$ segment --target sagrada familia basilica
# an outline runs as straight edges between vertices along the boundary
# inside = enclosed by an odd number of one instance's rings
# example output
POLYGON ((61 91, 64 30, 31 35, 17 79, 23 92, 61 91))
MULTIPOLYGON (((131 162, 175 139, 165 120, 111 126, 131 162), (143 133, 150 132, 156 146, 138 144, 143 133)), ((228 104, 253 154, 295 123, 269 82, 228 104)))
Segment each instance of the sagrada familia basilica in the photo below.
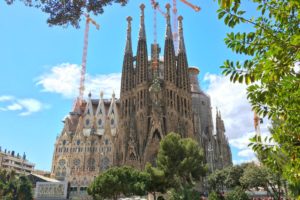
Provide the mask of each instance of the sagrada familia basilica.
POLYGON ((210 98, 201 88, 198 81, 199 68, 189 67, 187 57, 183 34, 183 17, 178 17, 179 37, 179 43, 178 52, 175 52, 169 14, 166 18, 166 29, 163 56, 160 56, 160 46, 155 43, 151 45, 151 55, 148 54, 144 16, 144 6, 141 6, 141 19, 136 56, 132 50, 131 27, 131 17, 127 18, 128 23, 126 44, 123 61, 120 97, 118 100, 113 93, 111 99, 103 99, 103 92, 94 100, 90 93, 88 99, 81 104, 80 108, 71 112, 63 121, 64 126, 55 143, 52 166, 52 176, 59 180, 70 181, 71 191, 84 191, 97 175, 112 166, 130 165, 142 170, 148 161, 154 165, 160 140, 172 131, 178 133, 183 137, 189 137, 195 139, 204 150, 206 161, 211 171, 225 167, 232 164, 231 152, 225 132, 224 124, 219 110, 213 117, 210 98), (215 125, 212 121, 215 116, 215 125))

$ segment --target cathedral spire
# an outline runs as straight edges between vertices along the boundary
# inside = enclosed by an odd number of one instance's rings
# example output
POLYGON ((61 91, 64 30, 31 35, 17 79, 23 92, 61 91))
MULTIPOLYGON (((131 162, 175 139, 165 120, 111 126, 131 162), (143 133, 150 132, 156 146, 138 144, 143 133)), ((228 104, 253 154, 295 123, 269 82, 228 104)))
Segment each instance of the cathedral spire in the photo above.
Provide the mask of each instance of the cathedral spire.
POLYGON ((183 33, 183 28, 182 23, 183 17, 181 16, 178 17, 179 29, 179 47, 178 51, 181 52, 185 52, 185 47, 183 33))
POLYGON ((140 22, 139 38, 139 40, 146 40, 145 26, 144 21, 144 12, 145 6, 146 5, 142 4, 140 6, 141 11, 140 22))
POLYGON ((178 77, 177 83, 178 87, 179 87, 189 92, 191 90, 189 81, 188 76, 189 76, 188 71, 188 64, 187 57, 185 49, 183 33, 183 28, 182 23, 183 17, 181 16, 178 17, 179 29, 179 44, 178 55, 177 70, 177 74, 181 74, 182 75, 178 77))
POLYGON ((140 9, 141 9, 141 13, 139 37, 137 50, 136 61, 136 66, 137 74, 135 78, 136 78, 136 84, 147 82, 148 78, 148 59, 147 48, 146 37, 144 19, 144 13, 145 5, 143 4, 141 4, 140 9))
POLYGON ((164 80, 170 83, 172 83, 176 85, 176 59, 174 46, 172 33, 170 21, 170 4, 167 4, 166 7, 167 11, 166 24, 166 33, 164 49, 164 80))
POLYGON ((131 24, 132 18, 133 17, 129 16, 127 18, 128 25, 127 30, 127 37, 125 50, 125 54, 127 53, 132 54, 132 48, 131 33, 131 24))
POLYGON ((133 55, 132 50, 131 31, 131 23, 132 19, 130 16, 128 17, 127 18, 128 25, 127 30, 127 34, 126 45, 124 54, 123 65, 122 73, 121 86, 121 95, 126 92, 133 88, 133 70, 134 72, 133 65, 133 55))
POLYGON ((171 8, 170 4, 166 4, 166 6, 165 6, 167 10, 166 19, 167 19, 166 23, 167 21, 166 37, 166 38, 171 39, 172 37, 171 25, 170 20, 170 6, 171 8))

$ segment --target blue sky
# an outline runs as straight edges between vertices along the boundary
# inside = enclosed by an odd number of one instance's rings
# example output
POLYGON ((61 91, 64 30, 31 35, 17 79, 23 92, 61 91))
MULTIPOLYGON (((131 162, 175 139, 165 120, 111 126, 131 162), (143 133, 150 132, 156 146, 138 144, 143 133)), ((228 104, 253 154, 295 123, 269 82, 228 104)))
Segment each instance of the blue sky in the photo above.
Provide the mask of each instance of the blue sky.
MULTIPOLYGON (((25 151, 28 159, 36 164, 37 169, 50 170, 55 139, 60 132, 63 125, 61 121, 71 109, 74 97, 77 93, 79 67, 81 60, 83 44, 84 26, 83 19, 80 30, 72 27, 49 27, 46 22, 47 16, 38 9, 26 7, 17 1, 12 7, 0 1, 0 25, 1 29, 0 46, 1 63, 0 84, 0 145, 2 149, 14 150, 22 155, 25 151), (62 86, 65 82, 73 90, 68 93, 68 88, 62 86)), ((227 78, 222 77, 220 67, 225 59, 242 59, 228 50, 223 42, 227 32, 231 30, 218 20, 216 12, 218 7, 217 2, 211 0, 207 1, 193 0, 203 9, 198 13, 178 1, 178 13, 184 17, 183 25, 186 47, 188 54, 189 65, 199 67, 201 71, 199 77, 202 87, 212 96, 213 106, 218 106, 222 111, 228 136, 231 142, 235 163, 253 159, 253 153, 246 146, 247 137, 253 132, 252 123, 253 116, 245 98, 245 87, 237 85, 230 84, 227 78)), ((93 18, 100 24, 100 30, 90 27, 87 69, 87 90, 93 91, 93 95, 96 99, 100 90, 104 90, 107 96, 111 96, 112 90, 118 91, 126 34, 126 19, 129 15, 133 17, 132 28, 133 49, 135 53, 139 26, 139 4, 143 2, 131 0, 126 7, 115 5, 105 8, 105 14, 93 18)), ((150 44, 153 40, 153 11, 150 5, 150 1, 147 1, 145 10, 146 30, 148 45, 150 52, 150 44)), ((158 42, 163 47, 165 27, 165 21, 162 16, 158 14, 158 24, 157 28, 158 42)), ((240 26, 238 30, 247 30, 247 26, 240 26)), ((169 1, 160 1, 161 8, 169 1)), ((253 5, 247 4, 249 10, 254 10, 253 5)))

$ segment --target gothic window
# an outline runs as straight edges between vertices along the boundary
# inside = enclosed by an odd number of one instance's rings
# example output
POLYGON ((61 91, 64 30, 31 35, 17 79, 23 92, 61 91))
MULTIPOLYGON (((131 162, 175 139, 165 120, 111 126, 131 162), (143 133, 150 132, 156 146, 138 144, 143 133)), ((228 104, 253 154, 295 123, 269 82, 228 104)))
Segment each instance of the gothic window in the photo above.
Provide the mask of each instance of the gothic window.
POLYGON ((111 119, 111 125, 114 125, 114 119, 111 119))
POLYGON ((95 141, 96 140, 91 140, 91 145, 94 145, 95 141))
POLYGON ((66 140, 63 140, 63 145, 67 144, 66 143, 66 140))
POLYGON ((88 119, 86 119, 86 125, 88 126, 90 124, 90 120, 88 119))
POLYGON ((65 177, 66 175, 66 167, 63 167, 61 172, 61 176, 65 177))
POLYGON ((206 102, 202 101, 202 105, 205 105, 205 103, 206 102))
POLYGON ((161 136, 158 130, 156 129, 153 134, 152 140, 153 139, 158 140, 156 139, 161 140, 161 136))
POLYGON ((136 160, 135 156, 133 152, 132 151, 129 157, 129 160, 136 160))
POLYGON ((89 171, 95 171, 95 159, 91 158, 89 159, 88 159, 87 163, 89 171))
POLYGON ((109 158, 105 157, 101 159, 100 169, 103 171, 104 170, 108 169, 110 163, 109 158))
POLYGON ((105 145, 108 145, 109 144, 109 140, 107 139, 105 139, 105 145))
POLYGON ((77 140, 77 145, 80 145, 80 140, 77 140))
POLYGON ((74 165, 78 167, 80 166, 80 160, 78 159, 74 159, 73 162, 74 165))
POLYGON ((66 163, 67 162, 63 159, 61 159, 60 161, 59 159, 59 164, 60 166, 64 166, 66 163))
POLYGON ((98 121, 98 125, 101 126, 102 124, 102 120, 100 118, 98 121))

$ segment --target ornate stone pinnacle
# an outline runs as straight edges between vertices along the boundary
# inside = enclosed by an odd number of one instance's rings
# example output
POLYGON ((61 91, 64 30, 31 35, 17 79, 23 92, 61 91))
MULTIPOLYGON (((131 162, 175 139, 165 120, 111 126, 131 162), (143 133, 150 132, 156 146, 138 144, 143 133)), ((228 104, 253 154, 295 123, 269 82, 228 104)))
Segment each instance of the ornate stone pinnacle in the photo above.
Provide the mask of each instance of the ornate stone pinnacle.
POLYGON ((140 6, 141 11, 140 22, 140 23, 139 39, 146 39, 145 27, 144 22, 144 10, 145 6, 146 5, 142 4, 140 6))
POLYGON ((142 3, 140 6, 141 11, 143 11, 145 9, 145 5, 142 3))
POLYGON ((180 15, 179 17, 178 15, 178 21, 180 21, 180 23, 183 19, 184 18, 180 15))
POLYGON ((132 19, 132 18, 133 17, 129 16, 125 19, 129 22, 127 23, 131 23, 132 19))
POLYGON ((171 7, 171 6, 168 2, 165 7, 166 7, 167 11, 168 13, 169 11, 171 7))

